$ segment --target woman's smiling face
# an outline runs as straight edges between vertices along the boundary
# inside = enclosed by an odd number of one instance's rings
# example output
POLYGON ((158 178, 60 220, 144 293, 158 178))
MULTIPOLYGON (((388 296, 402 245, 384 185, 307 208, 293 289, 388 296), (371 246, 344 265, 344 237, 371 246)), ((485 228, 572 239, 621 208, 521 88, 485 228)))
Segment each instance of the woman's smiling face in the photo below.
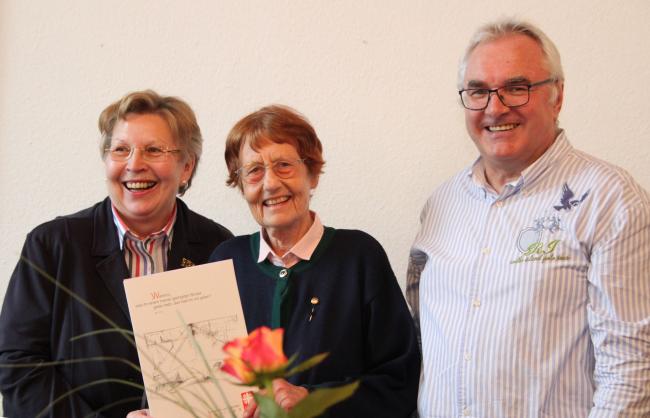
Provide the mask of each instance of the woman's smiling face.
POLYGON ((286 237, 293 237, 293 243, 297 242, 308 230, 312 222, 309 210, 310 191, 318 185, 318 176, 312 176, 304 163, 298 162, 294 176, 287 178, 279 178, 271 168, 274 163, 280 160, 296 162, 302 159, 294 146, 287 143, 277 143, 270 141, 263 141, 259 150, 254 150, 248 143, 244 144, 240 152, 240 160, 243 167, 248 167, 252 164, 261 164, 267 167, 264 177, 257 183, 253 184, 242 181, 242 192, 254 218, 263 229, 270 235, 280 234, 286 237))
POLYGON ((149 145, 165 149, 178 149, 177 143, 167 123, 161 116, 154 114, 129 114, 124 120, 120 120, 116 123, 112 134, 111 147, 122 145, 134 149, 130 158, 126 161, 113 161, 108 153, 104 157, 105 169, 109 195, 112 203, 129 228, 139 235, 144 236, 162 229, 171 215, 180 184, 190 178, 195 163, 185 153, 169 153, 160 161, 150 162, 143 159, 142 150, 149 145))

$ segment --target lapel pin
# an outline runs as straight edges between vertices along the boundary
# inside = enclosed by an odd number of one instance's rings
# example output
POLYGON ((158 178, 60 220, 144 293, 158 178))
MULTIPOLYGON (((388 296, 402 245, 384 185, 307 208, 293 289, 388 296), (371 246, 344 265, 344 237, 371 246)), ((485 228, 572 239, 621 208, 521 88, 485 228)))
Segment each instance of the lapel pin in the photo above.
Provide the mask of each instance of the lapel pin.
POLYGON ((314 315, 316 306, 319 304, 319 298, 314 296, 315 297, 312 297, 310 301, 311 307, 311 311, 309 315, 308 322, 311 322, 314 315))
POLYGON ((181 267, 185 268, 186 267, 191 267, 195 265, 192 261, 184 257, 181 260, 181 267))

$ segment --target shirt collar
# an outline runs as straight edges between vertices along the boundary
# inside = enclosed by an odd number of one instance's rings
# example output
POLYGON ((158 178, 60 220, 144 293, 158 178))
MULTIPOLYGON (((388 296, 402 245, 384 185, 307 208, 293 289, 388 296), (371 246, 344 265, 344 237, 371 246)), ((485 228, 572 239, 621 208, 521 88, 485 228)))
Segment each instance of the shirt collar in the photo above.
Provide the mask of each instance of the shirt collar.
POLYGON ((573 149, 568 140, 564 131, 561 129, 553 144, 548 148, 544 154, 522 172, 522 177, 525 185, 529 186, 537 180, 562 157, 568 154, 573 149))
POLYGON ((164 227, 159 231, 150 234, 146 237, 140 237, 136 234, 130 231, 127 225, 121 217, 113 204, 111 202, 111 207, 114 223, 117 229, 120 248, 122 251, 124 244, 124 239, 127 232, 131 238, 145 240, 150 237, 161 234, 166 235, 170 244, 172 239, 173 231, 173 227, 176 219, 177 211, 177 206, 175 203, 172 213, 164 227))
POLYGON ((311 257, 322 237, 324 232, 324 228, 318 215, 314 212, 310 210, 310 214, 313 218, 313 223, 307 232, 284 256, 280 257, 275 254, 265 238, 265 234, 262 227, 260 231, 260 245, 257 262, 260 263, 268 259, 273 262, 273 259, 284 259, 293 256, 301 260, 310 260, 311 257))

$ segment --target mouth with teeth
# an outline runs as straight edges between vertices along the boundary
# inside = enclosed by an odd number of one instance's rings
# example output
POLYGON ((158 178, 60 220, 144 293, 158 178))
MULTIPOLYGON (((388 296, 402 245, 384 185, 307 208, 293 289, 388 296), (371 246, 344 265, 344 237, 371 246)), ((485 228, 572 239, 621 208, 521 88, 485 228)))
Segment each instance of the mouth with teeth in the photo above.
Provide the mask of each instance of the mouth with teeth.
POLYGON ((492 125, 485 128, 486 129, 491 132, 495 132, 508 131, 516 128, 516 127, 520 125, 516 123, 509 123, 511 124, 492 125))
POLYGON ((151 181, 126 181, 128 182, 123 182, 124 187, 130 191, 142 191, 150 189, 156 185, 158 183, 151 181))
POLYGON ((281 197, 270 198, 272 199, 267 199, 263 201, 263 205, 267 207, 271 207, 287 202, 290 198, 290 196, 279 196, 281 197))

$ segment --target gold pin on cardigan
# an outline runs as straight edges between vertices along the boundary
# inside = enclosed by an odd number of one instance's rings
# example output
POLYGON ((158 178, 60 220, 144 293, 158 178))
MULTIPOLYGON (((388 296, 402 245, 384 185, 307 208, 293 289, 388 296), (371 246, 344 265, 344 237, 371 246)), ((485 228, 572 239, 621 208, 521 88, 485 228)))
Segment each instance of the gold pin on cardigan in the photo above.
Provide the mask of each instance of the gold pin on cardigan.
POLYGON ((309 315, 308 322, 311 322, 314 315, 316 306, 319 304, 319 298, 315 296, 313 297, 312 297, 310 301, 311 305, 311 311, 309 315))
POLYGON ((185 268, 186 267, 191 267, 195 265, 192 261, 188 259, 183 257, 181 260, 181 267, 185 268))

